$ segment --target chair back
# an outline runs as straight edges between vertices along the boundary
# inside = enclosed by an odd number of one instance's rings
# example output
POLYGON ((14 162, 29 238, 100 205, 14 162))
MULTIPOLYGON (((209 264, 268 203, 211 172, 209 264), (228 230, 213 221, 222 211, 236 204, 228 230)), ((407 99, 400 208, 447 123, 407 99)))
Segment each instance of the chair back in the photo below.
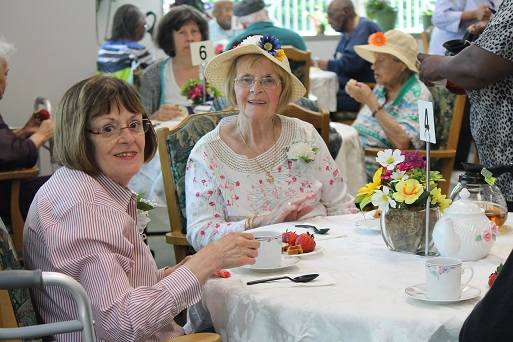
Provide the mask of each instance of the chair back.
POLYGON ((311 64, 311 53, 309 50, 305 51, 301 50, 289 45, 282 46, 282 47, 289 61, 291 72, 301 81, 304 86, 306 90, 305 96, 308 96, 309 91, 310 77, 309 72, 311 64))
POLYGON ((282 113, 282 115, 290 117, 294 117, 309 123, 313 125, 318 131, 321 136, 325 142, 327 146, 329 146, 330 120, 330 116, 329 112, 325 110, 321 110, 321 112, 317 112, 304 108, 300 106, 295 103, 290 103, 286 109, 282 113))
POLYGON ((186 212, 185 189, 185 171, 190 152, 198 140, 206 134, 215 128, 222 118, 233 115, 238 114, 238 111, 222 111, 202 114, 194 114, 187 117, 177 126, 171 129, 165 127, 157 130, 158 146, 163 178, 164 188, 167 204, 171 230, 166 236, 167 243, 174 245, 176 263, 180 262, 187 254, 190 245, 185 237, 187 224, 186 212))

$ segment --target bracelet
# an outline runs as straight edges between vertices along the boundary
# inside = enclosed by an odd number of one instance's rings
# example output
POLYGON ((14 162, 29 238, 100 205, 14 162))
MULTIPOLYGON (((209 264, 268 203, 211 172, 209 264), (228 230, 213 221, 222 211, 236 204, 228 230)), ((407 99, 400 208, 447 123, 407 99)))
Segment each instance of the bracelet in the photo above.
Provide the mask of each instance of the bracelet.
POLYGON ((374 118, 378 111, 383 109, 383 105, 381 105, 372 112, 371 116, 374 118))
POLYGON ((254 219, 258 216, 256 215, 247 219, 247 223, 248 229, 253 229, 254 227, 253 228, 253 223, 254 219))

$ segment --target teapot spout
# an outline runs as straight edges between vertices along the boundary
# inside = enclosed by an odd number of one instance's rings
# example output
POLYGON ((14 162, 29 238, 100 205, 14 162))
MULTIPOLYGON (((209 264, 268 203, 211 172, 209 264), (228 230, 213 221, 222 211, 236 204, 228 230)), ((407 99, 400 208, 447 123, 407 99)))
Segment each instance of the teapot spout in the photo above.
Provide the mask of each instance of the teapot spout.
POLYGON ((459 251, 461 247, 461 242, 460 238, 456 232, 455 233, 454 224, 452 218, 448 217, 442 217, 436 224, 433 233, 433 240, 438 250, 442 256, 455 256, 459 251))

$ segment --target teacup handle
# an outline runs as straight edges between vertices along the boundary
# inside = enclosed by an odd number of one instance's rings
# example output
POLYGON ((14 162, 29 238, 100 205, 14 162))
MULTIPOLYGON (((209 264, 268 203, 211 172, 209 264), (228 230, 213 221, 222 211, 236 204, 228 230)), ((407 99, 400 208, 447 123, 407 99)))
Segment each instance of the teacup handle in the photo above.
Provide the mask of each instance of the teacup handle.
POLYGON ((461 288, 462 290, 466 287, 473 277, 474 273, 473 268, 470 266, 465 266, 467 267, 462 267, 461 272, 463 274, 464 274, 466 269, 469 269, 470 271, 470 276, 468 280, 463 284, 461 288))

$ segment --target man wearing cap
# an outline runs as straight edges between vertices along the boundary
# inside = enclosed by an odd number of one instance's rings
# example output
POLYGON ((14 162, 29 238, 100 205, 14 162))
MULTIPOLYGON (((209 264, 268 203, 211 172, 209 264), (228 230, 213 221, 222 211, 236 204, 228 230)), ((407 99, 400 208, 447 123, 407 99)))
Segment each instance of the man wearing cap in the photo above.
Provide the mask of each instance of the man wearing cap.
POLYGON ((342 33, 342 35, 335 51, 334 58, 329 60, 319 60, 315 58, 311 64, 317 66, 323 70, 333 71, 338 74, 339 86, 339 90, 337 94, 337 111, 342 112, 346 111, 355 112, 359 110, 360 104, 350 97, 344 89, 346 84, 350 79, 354 79, 360 82, 375 82, 371 64, 357 55, 354 49, 354 45, 359 45, 366 44, 369 36, 374 33, 382 30, 377 24, 366 18, 360 17, 356 14, 353 3, 349 0, 333 0, 328 7, 328 21, 335 31, 342 33))
POLYGON ((237 45, 245 38, 250 35, 259 34, 270 36, 274 36, 279 39, 282 45, 290 45, 302 50, 308 50, 304 40, 300 35, 293 31, 288 29, 275 26, 270 19, 263 0, 243 0, 235 4, 234 9, 234 14, 238 19, 245 31, 233 38, 227 45, 226 50, 228 50, 232 47, 237 45))
POLYGON ((219 0, 214 3, 213 14, 214 18, 209 21, 209 33, 210 39, 214 42, 228 41, 235 36, 239 34, 242 30, 232 29, 233 1, 229 0, 219 0))

